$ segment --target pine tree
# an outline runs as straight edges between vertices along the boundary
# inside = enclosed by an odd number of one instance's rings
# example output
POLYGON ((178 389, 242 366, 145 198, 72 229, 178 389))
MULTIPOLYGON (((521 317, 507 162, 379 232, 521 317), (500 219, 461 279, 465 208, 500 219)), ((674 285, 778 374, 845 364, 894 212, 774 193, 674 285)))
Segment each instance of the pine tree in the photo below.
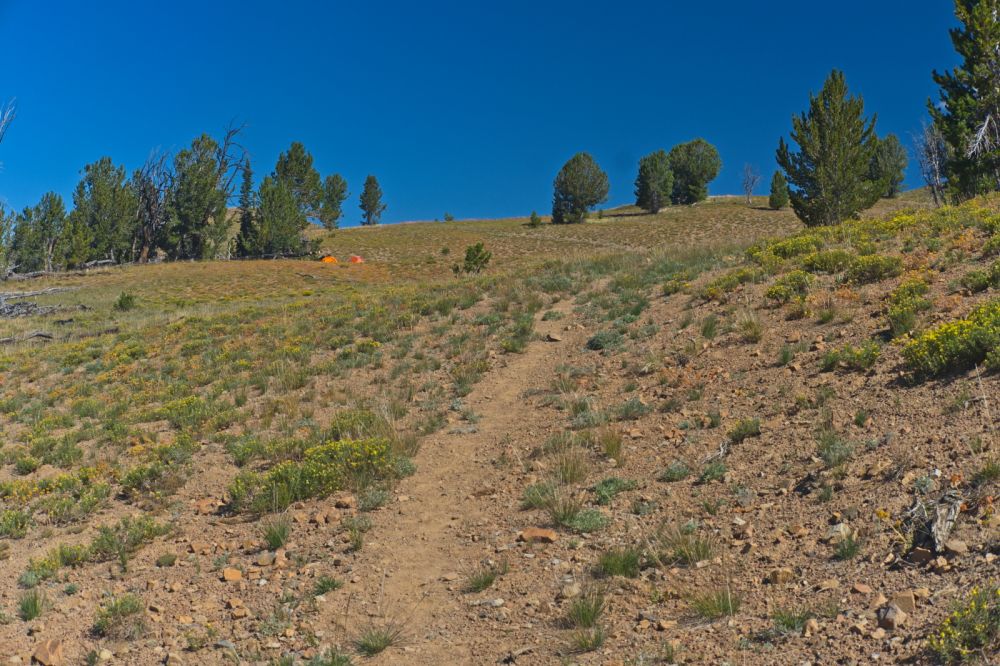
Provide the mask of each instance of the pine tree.
POLYGON ((258 203, 253 183, 253 172, 249 159, 246 159, 243 166, 238 212, 239 224, 239 232, 237 238, 237 254, 242 257, 252 257, 261 255, 259 233, 256 218, 256 211, 258 203))
POLYGON ((12 249, 13 235, 16 222, 16 215, 13 210, 8 210, 0 201, 0 281, 5 280, 13 268, 14 259, 12 249))
POLYGON ((308 222, 299 205, 299 201, 295 194, 285 181, 274 176, 267 176, 261 184, 259 194, 260 199, 257 220, 257 233, 259 253, 265 255, 301 255, 304 249, 303 231, 308 227, 308 222))
POLYGON ((301 142, 293 142, 287 151, 279 156, 275 169, 274 176, 284 184, 293 195, 301 213, 308 218, 319 218, 321 206, 324 202, 324 189, 318 172, 313 165, 313 157, 305 148, 301 142))
POLYGON ((870 168, 877 146, 874 115, 870 120, 865 119, 863 99, 849 95, 843 73, 833 70, 818 95, 811 94, 808 111, 793 117, 791 137, 799 146, 799 152, 792 152, 781 137, 777 151, 777 161, 784 171, 791 186, 790 199, 792 207, 799 218, 808 226, 837 224, 874 204, 882 194, 883 184, 870 179, 870 168))
POLYGON ((870 171, 870 180, 883 183, 882 196, 888 198, 893 198, 900 193, 908 161, 907 152, 896 135, 890 133, 883 139, 879 139, 870 171))
POLYGON ((368 175, 365 181, 362 193, 360 199, 360 207, 363 212, 363 225, 375 225, 379 224, 382 214, 386 208, 386 204, 382 202, 383 193, 375 175, 368 175))
POLYGON ((49 192, 42 196, 40 203, 34 209, 35 226, 42 255, 44 270, 51 272, 57 263, 62 263, 56 252, 60 238, 63 233, 66 220, 66 212, 62 197, 54 192, 49 192))
POLYGON ((318 217, 322 225, 328 230, 333 230, 337 228, 339 220, 342 215, 342 205, 349 195, 346 180, 338 174, 328 175, 324 181, 322 201, 318 217))
POLYGON ((673 173, 671 169, 669 157, 665 151, 659 150, 640 159, 638 173, 635 184, 636 205, 651 213, 656 214, 669 202, 673 189, 673 173))
POLYGON ((703 139, 698 138, 692 141, 673 147, 668 155, 670 166, 673 173, 673 182, 672 201, 676 204, 693 204, 708 198, 708 184, 717 177, 722 165, 721 159, 717 150, 714 146, 703 139))
POLYGON ((179 151, 174 160, 174 182, 170 192, 169 203, 171 219, 166 232, 165 245, 169 256, 178 259, 211 259, 221 249, 217 246, 223 239, 228 228, 227 211, 227 194, 220 186, 220 175, 217 159, 219 145, 211 136, 204 134, 192 141, 192 147, 179 151))
POLYGON ((609 189, 608 176, 587 152, 580 152, 568 160, 556 176, 554 183, 552 218, 552 224, 580 223, 584 221, 588 210, 607 200, 609 189))
POLYGON ((940 105, 927 102, 931 117, 950 149, 944 168, 948 192, 954 200, 962 200, 1000 188, 1000 46, 1000 0, 955 0, 955 14, 962 26, 949 31, 953 45, 963 62, 953 71, 933 72, 933 80, 940 88, 940 105))
POLYGON ((81 180, 73 194, 74 209, 71 216, 76 218, 76 222, 86 227, 91 246, 86 259, 78 256, 74 258, 81 263, 94 259, 103 259, 119 262, 131 261, 137 219, 136 214, 137 204, 134 192, 126 181, 125 170, 120 166, 114 166, 110 157, 104 157, 96 162, 85 166, 81 180))
POLYGON ((788 185, 786 180, 780 171, 775 171, 773 175, 770 188, 769 205, 773 210, 779 210, 787 205, 789 200, 788 185))

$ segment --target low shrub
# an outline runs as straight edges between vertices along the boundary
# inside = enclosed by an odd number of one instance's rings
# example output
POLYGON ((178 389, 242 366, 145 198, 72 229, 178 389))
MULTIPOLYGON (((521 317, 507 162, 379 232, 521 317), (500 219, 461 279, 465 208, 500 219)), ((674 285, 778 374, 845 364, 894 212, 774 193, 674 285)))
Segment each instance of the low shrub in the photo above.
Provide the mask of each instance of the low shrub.
POLYGON ((904 347, 902 353, 906 365, 919 379, 964 371, 983 362, 989 369, 1000 369, 1000 299, 995 299, 976 308, 966 317, 934 327, 917 336, 904 347))
POLYGON ((803 269, 811 273, 818 273, 835 274, 846 270, 851 263, 855 255, 846 249, 836 249, 826 250, 812 253, 803 257, 801 264, 803 269))
POLYGON ((950 664, 974 660, 979 656, 991 652, 996 655, 1000 633, 1000 587, 993 586, 984 588, 973 587, 964 600, 957 604, 935 633, 930 634, 927 645, 930 651, 939 663, 950 664))
POLYGON ((866 371, 871 369, 875 364, 881 353, 881 346, 874 341, 867 341, 859 346, 846 345, 838 350, 830 350, 823 356, 821 364, 823 371, 829 372, 841 368, 866 371))
POLYGON ((855 257, 846 271, 846 279, 850 282, 856 284, 867 284, 877 282, 901 275, 903 271, 903 265, 901 257, 875 254, 869 254, 855 257))

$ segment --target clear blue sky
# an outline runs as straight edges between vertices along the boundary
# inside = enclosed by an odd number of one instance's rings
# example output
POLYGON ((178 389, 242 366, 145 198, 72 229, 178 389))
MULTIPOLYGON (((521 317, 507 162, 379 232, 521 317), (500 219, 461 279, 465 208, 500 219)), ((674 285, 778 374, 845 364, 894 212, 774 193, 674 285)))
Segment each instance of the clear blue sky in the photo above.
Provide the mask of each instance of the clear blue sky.
MULTIPOLYGON (((851 89, 864 95, 867 111, 879 113, 879 133, 895 132, 907 143, 925 115, 924 100, 936 94, 929 71, 956 65, 946 29, 955 24, 949 0, 638 2, 545 1, 283 2, 0 0, 0 99, 17 97, 19 115, 0 147, 0 197, 16 209, 35 202, 49 189, 69 197, 83 165, 106 154, 132 171, 153 148, 175 151, 205 130, 218 136, 232 118, 248 124, 244 138, 259 178, 293 139, 305 142, 322 174, 341 172, 351 185, 345 223, 358 222, 357 198, 366 173, 378 175, 388 206, 385 221, 436 218, 448 211, 459 217, 490 217, 550 211, 552 181, 561 164, 578 150, 590 151, 610 175, 610 205, 630 202, 638 157, 701 135, 718 146, 725 166, 710 190, 717 194, 738 192, 743 163, 754 163, 765 175, 759 191, 766 191, 778 139, 833 67, 844 70, 851 89)), ((916 186, 919 176, 911 166, 907 182, 916 186)))

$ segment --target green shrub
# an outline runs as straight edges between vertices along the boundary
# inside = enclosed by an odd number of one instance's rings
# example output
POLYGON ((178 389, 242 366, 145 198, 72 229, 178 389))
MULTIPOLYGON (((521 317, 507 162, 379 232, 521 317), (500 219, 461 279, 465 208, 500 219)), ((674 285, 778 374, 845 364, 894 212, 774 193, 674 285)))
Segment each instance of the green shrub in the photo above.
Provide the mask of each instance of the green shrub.
POLYGON ((811 273, 818 273, 835 274, 846 270, 853 260, 855 255, 849 251, 840 248, 815 252, 805 256, 802 260, 802 268, 811 273))
POLYGON ((760 421, 756 418, 748 418, 739 420, 728 434, 730 441, 734 443, 738 443, 750 437, 755 437, 760 435, 760 421))
POLYGON ((902 258, 895 256, 888 256, 876 254, 872 254, 855 257, 846 271, 846 279, 855 284, 868 284, 899 276, 903 270, 902 258))
POLYGON ((977 293, 992 288, 1000 287, 1000 261, 997 261, 985 269, 970 271, 962 277, 960 281, 963 288, 973 293, 977 293))
POLYGON ((95 634, 102 637, 126 641, 133 641, 145 634, 145 622, 143 616, 144 605, 141 599, 133 594, 126 594, 112 599, 102 606, 97 615, 93 628, 95 634))
POLYGON ((760 269, 753 267, 742 267, 726 273, 707 284, 701 294, 704 299, 719 301, 724 300, 727 294, 735 289, 740 285, 759 280, 765 274, 760 269))
POLYGON ((115 311, 124 312, 134 309, 137 304, 137 300, 134 294, 124 291, 120 293, 113 306, 115 311))
POLYGON ((621 576, 635 579, 639 574, 640 568, 641 552, 637 549, 628 547, 607 551, 602 554, 598 561, 596 571, 599 576, 621 576))
POLYGON ((867 371, 875 365, 881 353, 881 346, 874 341, 867 341, 859 346, 846 345, 838 350, 830 350, 823 356, 821 365, 823 370, 827 372, 842 368, 867 371))
POLYGON ((587 350, 597 351, 617 349, 622 345, 623 337, 620 332, 613 330, 607 330, 598 332, 587 341, 586 346, 587 350))
POLYGON ((774 284, 764 293, 766 297, 780 304, 786 303, 797 297, 804 297, 808 292, 813 279, 810 274, 800 270, 796 270, 788 273, 777 279, 774 284))
POLYGON ((487 266, 492 256, 491 252, 486 250, 482 242, 479 242, 466 248, 463 264, 460 266, 456 264, 453 268, 453 272, 457 274, 463 272, 467 274, 478 274, 487 266))
POLYGON ((636 481, 623 479, 616 477, 608 477, 596 484, 593 489, 596 495, 597 503, 601 505, 606 505, 610 504, 616 495, 622 492, 635 489, 637 486, 636 481))
POLYGON ((982 588, 976 587, 972 588, 964 600, 957 604, 935 633, 928 638, 928 648, 939 663, 950 664, 976 660, 979 656, 988 652, 996 654, 997 640, 1000 635, 1000 588, 993 586, 982 588))
POLYGON ((682 480, 690 475, 690 469, 687 464, 682 461, 677 460, 670 463, 666 469, 658 477, 660 481, 671 482, 676 482, 682 480))

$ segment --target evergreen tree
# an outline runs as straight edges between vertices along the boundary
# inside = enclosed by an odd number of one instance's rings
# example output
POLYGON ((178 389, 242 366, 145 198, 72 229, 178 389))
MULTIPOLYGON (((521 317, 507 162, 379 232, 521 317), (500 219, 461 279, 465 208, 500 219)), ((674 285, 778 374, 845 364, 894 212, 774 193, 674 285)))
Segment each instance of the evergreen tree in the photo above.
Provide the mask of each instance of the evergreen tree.
POLYGON ((174 182, 169 195, 170 220, 166 232, 165 245, 169 256, 178 259, 211 259, 219 250, 228 230, 227 209, 227 193, 220 186, 221 176, 217 159, 219 146, 211 136, 204 134, 192 141, 192 147, 179 151, 174 160, 174 182))
POLYGON ((609 184, 607 175, 587 152, 579 152, 567 161, 556 176, 553 186, 553 191, 552 224, 580 223, 584 221, 588 210, 608 199, 609 184))
POLYGON ((253 183, 253 171, 248 158, 244 163, 243 167, 238 211, 239 229, 237 240, 237 255, 243 257, 252 257, 261 255, 259 232, 256 218, 258 205, 258 198, 253 183))
POLYGON ((54 270, 55 266, 63 263, 57 252, 59 242, 64 230, 66 219, 66 212, 62 197, 54 192, 49 192, 42 196, 40 203, 34 208, 34 224, 42 259, 43 269, 50 272, 54 270))
POLYGON ((56 252, 67 269, 80 268, 90 260, 92 235, 90 230, 82 217, 75 214, 75 209, 67 218, 61 235, 59 239, 56 252))
POLYGON ((721 158, 715 146, 700 138, 692 141, 676 146, 669 152, 668 157, 673 176, 672 202, 676 204, 692 204, 706 199, 708 195, 708 184, 717 177, 722 166, 721 158))
POLYGON ((105 259, 120 263, 132 260, 132 246, 136 225, 136 196, 126 181, 124 167, 113 165, 110 157, 104 157, 84 168, 83 177, 73 194, 74 209, 70 216, 76 218, 76 223, 85 226, 91 245, 87 258, 74 257, 81 263, 94 259, 105 259))
POLYGON ((0 281, 5 280, 13 268, 14 262, 12 248, 14 227, 16 223, 16 215, 13 210, 8 210, 0 201, 0 281))
POLYGON ((673 173, 671 169, 669 157, 665 151, 659 150, 640 159, 638 173, 635 184, 636 205, 653 214, 658 213, 660 209, 669 202, 673 189, 673 173))
POLYGON ((164 240, 163 236, 170 219, 170 214, 167 197, 171 184, 171 175, 167 166, 167 154, 153 154, 141 168, 136 170, 133 175, 131 185, 137 200, 137 221, 135 242, 137 262, 146 263, 151 255, 164 240))
POLYGON ((360 199, 360 207, 363 212, 363 225, 375 225, 379 224, 382 214, 387 207, 382 201, 382 190, 375 176, 373 175, 368 175, 365 181, 362 193, 360 199))
POLYGON ((775 171, 773 175, 770 187, 769 206, 774 210, 779 210, 787 205, 789 200, 788 185, 786 180, 780 171, 775 171))
POLYGON ((793 117, 791 137, 799 146, 799 152, 792 152, 781 137, 777 151, 777 161, 784 171, 791 186, 790 197, 792 207, 799 218, 808 226, 837 224, 874 204, 883 192, 883 183, 870 179, 870 168, 877 146, 874 115, 870 121, 865 118, 863 99, 849 95, 843 73, 833 70, 818 95, 810 94, 809 111, 793 117))
POLYGON ((27 273, 42 270, 44 266, 44 260, 40 237, 37 231, 34 218, 34 208, 27 207, 16 217, 12 240, 11 250, 14 260, 14 265, 18 273, 27 273))
POLYGON ((1000 0, 955 0, 955 13, 961 25, 949 31, 953 46, 963 61, 953 71, 933 72, 933 80, 940 88, 941 106, 928 102, 931 117, 950 149, 944 167, 948 191, 954 200, 963 200, 991 190, 1000 189, 1000 46, 1000 0))
POLYGON ((893 198, 900 193, 908 161, 907 152, 896 135, 890 133, 883 139, 878 140, 877 146, 870 170, 870 180, 883 183, 882 197, 893 198))
POLYGON ((256 230, 257 247, 260 255, 300 255, 304 249, 303 232, 308 225, 308 221, 299 206, 299 202, 295 194, 285 181, 275 176, 267 176, 260 186, 256 230))
POLYGON ((290 146, 288 151, 281 154, 276 164, 274 176, 284 184, 294 196, 297 205, 302 215, 308 218, 320 218, 321 207, 324 203, 324 189, 318 172, 313 165, 313 158, 301 142, 293 142, 290 146))
POLYGON ((342 205, 349 195, 346 180, 337 173, 326 177, 324 182, 322 202, 318 217, 322 225, 329 231, 337 228, 339 219, 342 215, 342 205))

